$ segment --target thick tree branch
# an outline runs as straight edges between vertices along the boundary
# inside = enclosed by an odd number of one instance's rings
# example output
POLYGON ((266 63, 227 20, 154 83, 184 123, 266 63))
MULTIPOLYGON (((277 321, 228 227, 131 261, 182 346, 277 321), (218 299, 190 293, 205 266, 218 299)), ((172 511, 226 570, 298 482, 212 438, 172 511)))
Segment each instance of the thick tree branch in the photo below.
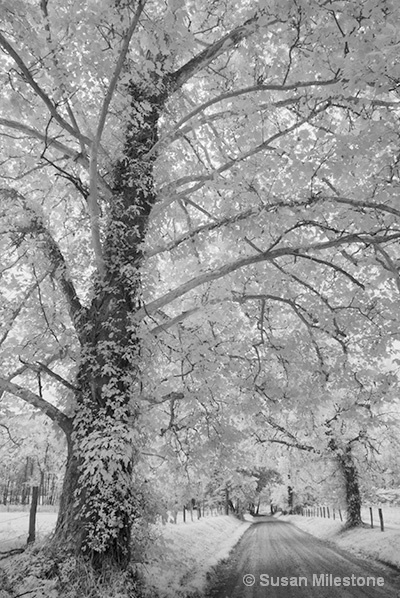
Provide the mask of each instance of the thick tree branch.
POLYGON ((124 36, 122 46, 115 69, 109 84, 100 112, 98 120, 98 124, 95 136, 95 149, 99 146, 109 109, 110 104, 116 88, 123 66, 124 66, 129 47, 133 34, 137 27, 138 23, 146 2, 146 0, 139 0, 135 15, 129 27, 124 36))
POLYGON ((365 291, 365 285, 359 281, 353 276, 348 272, 339 266, 331 262, 314 257, 316 256, 303 255, 299 255, 299 258, 306 259, 320 264, 325 265, 335 270, 344 276, 350 279, 351 282, 365 291))
MULTIPOLYGON (((328 336, 338 342, 342 349, 345 355, 348 351, 343 339, 346 335, 343 331, 339 329, 335 321, 333 321, 334 327, 334 332, 328 329, 319 324, 314 323, 312 316, 306 309, 295 301, 287 298, 269 294, 256 294, 242 295, 238 294, 233 297, 229 297, 211 300, 205 305, 197 306, 187 310, 151 329, 151 334, 155 336, 182 322, 203 309, 207 306, 225 302, 232 302, 242 304, 248 301, 260 301, 262 305, 262 312, 266 301, 271 301, 287 304, 304 325, 305 325, 313 345, 324 376, 327 378, 329 374, 327 370, 318 344, 313 334, 313 330, 325 333, 328 336)), ((263 329, 261 326, 261 334, 263 334, 263 329)))
MULTIPOLYGON (((299 442, 295 435, 291 433, 291 432, 281 425, 276 422, 271 416, 267 416, 264 412, 259 413, 269 425, 277 431, 278 431, 289 438, 292 442, 298 443, 299 442)), ((315 450, 312 446, 311 450, 315 450)))
MULTIPOLYGON (((167 75, 165 81, 167 87, 171 94, 179 89, 194 76, 213 62, 216 58, 234 48, 244 39, 255 33, 260 26, 259 21, 260 14, 256 13, 253 17, 247 20, 244 24, 237 27, 217 41, 213 43, 198 55, 194 57, 181 67, 174 73, 167 75)), ((279 22, 277 18, 262 26, 269 27, 279 22)))
POLYGON ((28 218, 28 224, 25 219, 20 228, 22 233, 30 233, 36 236, 39 245, 49 261, 57 281, 68 306, 69 313, 79 338, 82 338, 82 330, 84 322, 85 310, 81 304, 72 281, 69 275, 67 266, 63 255, 58 245, 44 224, 40 217, 26 201, 25 198, 13 189, 0 189, 0 197, 7 200, 11 201, 14 205, 19 202, 26 218, 28 218))
MULTIPOLYGON (((370 209, 388 213, 396 216, 400 218, 400 210, 389 205, 381 203, 377 203, 370 201, 364 200, 360 201, 349 198, 344 197, 337 195, 333 197, 331 196, 324 196, 320 195, 320 196, 315 197, 315 202, 326 201, 330 201, 336 203, 346 204, 358 209, 370 209)), ((326 179, 323 180, 326 182, 326 179)))
MULTIPOLYGON (((400 239, 400 232, 389 235, 375 236, 362 233, 356 233, 342 236, 337 239, 312 244, 300 245, 296 247, 290 246, 275 249, 242 258, 200 275, 189 280, 178 287, 172 290, 138 310, 137 317, 141 319, 156 312, 158 310, 202 285, 219 279, 245 267, 259 263, 268 262, 286 256, 303 257, 309 253, 323 251, 327 249, 337 248, 351 244, 362 244, 368 246, 380 245, 389 242, 400 239)), ((328 261, 326 265, 330 265, 328 261)))
MULTIPOLYGON (((340 328, 338 324, 335 315, 335 311, 340 307, 332 307, 327 298, 310 284, 294 274, 288 271, 275 262, 274 261, 270 262, 276 267, 278 271, 282 273, 285 277, 287 276, 304 288, 309 292, 313 293, 332 314, 332 321, 336 331, 336 338, 345 336, 345 334, 340 328)), ((330 266, 331 264, 322 260, 319 261, 323 263, 330 266)), ((346 275, 346 271, 343 271, 346 275)))
MULTIPOLYGON (((196 119, 195 124, 191 125, 186 123, 203 112, 209 107, 225 100, 229 99, 253 92, 266 91, 280 91, 284 92, 301 88, 332 85, 340 83, 340 79, 330 79, 332 80, 321 81, 299 82, 291 85, 273 84, 264 84, 241 89, 223 94, 204 103, 199 106, 185 116, 173 126, 170 130, 165 133, 146 155, 149 158, 154 155, 169 144, 199 127, 227 117, 234 117, 236 113, 233 109, 224 110, 217 113, 212 113, 204 115, 200 118, 196 119)), ((296 95, 282 100, 278 100, 266 103, 260 103, 255 111, 261 111, 270 110, 271 107, 278 108, 283 108, 295 105, 301 101, 306 99, 306 95, 296 95)), ((394 102, 349 97, 343 98, 343 100, 357 104, 361 102, 367 106, 385 108, 396 108, 400 107, 400 102, 394 102)), ((310 124, 328 133, 332 133, 328 128, 310 124)))
POLYGON ((277 432, 278 432, 289 439, 287 440, 275 438, 261 438, 259 434, 253 433, 259 443, 263 444, 268 442, 273 443, 277 443, 282 444, 290 448, 295 448, 299 450, 316 453, 318 454, 319 452, 315 447, 305 444, 301 442, 288 430, 281 425, 276 422, 273 418, 262 413, 265 422, 277 432))
MULTIPOLYGON (((340 81, 337 79, 324 80, 298 82, 288 85, 269 83, 251 86, 222 94, 209 100, 196 108, 191 112, 183 117, 174 127, 173 132, 181 128, 186 122, 213 105, 223 101, 251 93, 260 92, 264 91, 269 92, 275 91, 280 92, 295 91, 300 88, 304 88, 334 85, 340 81)), ((295 102, 300 98, 295 98, 295 102)))
MULTIPOLYGON (((66 158, 71 158, 75 163, 80 165, 89 172, 90 166, 89 160, 82 154, 54 138, 50 137, 31 127, 30 127, 23 123, 9 119, 0 118, 0 126, 17 130, 30 138, 34 138, 44 143, 46 150, 55 150, 61 154, 66 158)), ((97 175, 99 185, 103 191, 109 196, 111 192, 110 188, 101 176, 97 175)))
POLYGON ((71 419, 56 407, 35 393, 3 378, 0 378, 0 392, 7 392, 21 399, 39 410, 46 415, 53 421, 60 426, 61 429, 65 432, 67 436, 71 433, 72 427, 71 419))
POLYGON ((168 319, 164 323, 157 326, 151 329, 151 334, 155 336, 162 332, 166 332, 170 328, 182 322, 198 311, 202 308, 198 306, 191 309, 185 311, 172 318, 168 319))
POLYGON ((9 128, 19 131, 31 138, 35 138, 41 141, 50 149, 54 149, 68 157, 73 159, 77 163, 88 169, 90 162, 75 150, 60 142, 56 139, 49 137, 35 129, 26 125, 26 124, 16 121, 10 119, 0 118, 0 125, 9 128))
POLYGON ((61 127, 81 142, 91 145, 92 140, 82 135, 79 130, 77 130, 60 115, 55 105, 50 98, 34 79, 28 67, 18 53, 0 31, 0 45, 9 56, 13 59, 20 71, 24 79, 46 106, 54 119, 61 127))
POLYGON ((100 110, 97 128, 93 142, 91 146, 90 161, 90 193, 88 199, 88 208, 91 221, 92 244, 96 258, 97 268, 100 275, 104 275, 105 268, 100 237, 99 218, 100 212, 98 202, 97 176, 98 174, 98 156, 101 140, 107 117, 111 101, 115 91, 128 52, 131 39, 139 21, 139 19, 145 5, 145 1, 139 0, 135 15, 124 37, 121 51, 100 110))
POLYGON ((202 225, 183 234, 175 240, 162 246, 159 246, 145 252, 146 257, 149 258, 161 253, 175 249, 185 242, 191 240, 199 234, 213 231, 222 227, 228 226, 235 223, 257 215, 264 211, 269 211, 273 210, 275 206, 262 205, 238 213, 232 216, 228 216, 212 222, 202 225))
MULTIPOLYGON (((336 84, 340 81, 337 79, 329 79, 329 80, 297 82, 293 84, 287 85, 268 83, 251 86, 224 93, 205 102, 183 117, 154 145, 146 157, 154 155, 159 151, 160 147, 164 147, 168 142, 174 140, 178 133, 182 129, 183 125, 203 112, 208 108, 218 103, 244 95, 260 92, 282 92, 295 91, 301 88, 310 88, 320 86, 322 87, 336 84)), ((299 101, 300 97, 296 96, 297 97, 270 103, 276 107, 285 106, 299 101)), ((262 106, 264 109, 266 106, 262 106)))
POLYGON ((273 143, 283 137, 293 132, 305 124, 309 123, 311 120, 329 107, 329 102, 323 102, 323 105, 311 111, 309 115, 283 130, 279 131, 257 146, 220 166, 211 172, 205 174, 194 176, 186 176, 164 186, 159 192, 160 196, 165 195, 166 199, 160 204, 155 206, 152 211, 152 217, 156 216, 172 203, 178 199, 182 199, 200 189, 209 181, 231 169, 238 164, 263 151, 271 151, 275 149, 273 143), (177 188, 191 183, 195 183, 194 185, 178 193, 171 193, 177 188))
MULTIPOLYGON (((60 73, 60 67, 58 57, 56 53, 51 30, 48 10, 47 6, 48 4, 48 0, 42 0, 40 3, 40 7, 43 14, 44 26, 47 36, 47 41, 50 52, 52 56, 53 62, 58 79, 58 84, 62 92, 68 114, 70 118, 72 126, 81 134, 79 126, 70 104, 67 91, 62 77, 60 73)), ((82 156, 86 156, 86 149, 81 135, 80 144, 82 156)))
POLYGON ((37 231, 44 241, 43 248, 45 254, 54 268, 54 275, 57 281, 67 303, 70 316, 79 338, 82 338, 82 330, 85 318, 85 311, 79 299, 74 285, 69 275, 67 266, 63 255, 58 245, 48 230, 41 226, 37 231))
POLYGON ((37 373, 39 373, 43 371, 67 388, 75 392, 77 391, 77 387, 76 387, 64 378, 49 368, 45 363, 41 362, 31 363, 27 362, 20 358, 20 361, 29 369, 37 373))
POLYGON ((27 301, 32 294, 37 288, 45 279, 50 273, 50 271, 47 271, 25 292, 19 304, 12 311, 11 316, 6 319, 2 326, 0 340, 0 346, 3 344, 12 328, 14 322, 18 317, 21 311, 24 307, 27 301))
MULTIPOLYGON (((42 359, 42 363, 43 363, 47 366, 58 360, 65 358, 68 351, 64 348, 54 354, 46 357, 47 358, 42 359)), ((29 364, 25 364, 20 367, 9 374, 6 379, 10 381, 19 376, 25 373, 29 368, 29 364)), ((1 392, 0 395, 1 397, 1 392)))
MULTIPOLYGON (((167 185, 168 190, 173 186, 175 189, 191 183, 199 182, 203 184, 207 181, 215 177, 216 174, 221 174, 231 168, 238 163, 264 150, 270 150, 274 148, 270 145, 282 137, 294 131, 303 125, 308 123, 313 117, 326 109, 327 105, 324 103, 323 107, 311 113, 305 118, 299 121, 283 130, 279 131, 260 144, 254 147, 250 150, 223 164, 216 169, 209 173, 194 176, 190 175, 181 178, 167 185)), ((200 187, 192 187, 188 190, 190 193, 199 188, 200 187)), ((164 189, 160 189, 160 194, 163 194, 164 189)))

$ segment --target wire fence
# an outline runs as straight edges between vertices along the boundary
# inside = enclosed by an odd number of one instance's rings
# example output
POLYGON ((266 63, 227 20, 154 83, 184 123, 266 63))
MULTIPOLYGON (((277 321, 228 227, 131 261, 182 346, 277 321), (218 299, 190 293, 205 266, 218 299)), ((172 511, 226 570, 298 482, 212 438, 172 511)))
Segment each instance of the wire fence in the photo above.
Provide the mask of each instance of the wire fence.
MULTIPOLYGON (((0 512, 0 559, 5 558, 7 554, 16 550, 21 551, 26 546, 29 533, 29 512, 24 512, 17 515, 15 512, 3 512, 0 512)), ((36 531, 37 539, 40 539, 47 534, 52 532, 54 528, 57 516, 57 512, 37 512, 36 531)))
MULTIPOLYGON (((302 516, 311 517, 317 517, 331 519, 343 522, 347 519, 347 514, 346 510, 339 507, 334 507, 326 505, 315 505, 317 506, 306 507, 302 507, 300 513, 302 516)), ((371 528, 379 526, 382 532, 385 530, 383 508, 374 505, 372 506, 364 507, 362 510, 363 519, 367 519, 366 514, 368 514, 368 519, 371 528)))

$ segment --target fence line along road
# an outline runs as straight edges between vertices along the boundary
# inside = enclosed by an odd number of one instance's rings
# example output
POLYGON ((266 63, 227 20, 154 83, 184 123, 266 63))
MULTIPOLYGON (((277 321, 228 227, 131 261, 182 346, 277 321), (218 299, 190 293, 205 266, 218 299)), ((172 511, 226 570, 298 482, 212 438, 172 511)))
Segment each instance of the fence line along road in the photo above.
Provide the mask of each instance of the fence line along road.
MULTIPOLYGON (((312 517, 317 517, 326 518, 335 520, 337 514, 341 522, 343 519, 343 513, 340 507, 331 507, 324 505, 323 506, 303 507, 302 506, 300 514, 303 516, 312 517)), ((377 511, 380 528, 383 533, 384 529, 384 525, 383 508, 374 506, 368 506, 370 521, 371 528, 374 528, 374 509, 378 510, 377 511)))

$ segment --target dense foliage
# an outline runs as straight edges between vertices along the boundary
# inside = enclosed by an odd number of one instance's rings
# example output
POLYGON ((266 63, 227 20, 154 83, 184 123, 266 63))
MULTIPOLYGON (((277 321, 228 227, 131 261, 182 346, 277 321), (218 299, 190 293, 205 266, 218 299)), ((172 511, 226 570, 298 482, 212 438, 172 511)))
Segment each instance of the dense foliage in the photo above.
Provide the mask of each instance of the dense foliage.
POLYGON ((357 458, 377 452, 381 430, 390 431, 396 415, 399 269, 399 66, 398 55, 400 8, 395 0, 262 0, 258 2, 74 0, 2 1, 0 150, 1 310, 2 317, 0 390, 42 410, 65 431, 68 443, 68 461, 56 537, 101 568, 106 561, 125 568, 130 560, 132 525, 147 517, 146 475, 188 483, 176 500, 188 499, 194 488, 201 495, 214 476, 235 485, 238 471, 254 469, 254 446, 280 445, 329 459, 341 467, 353 524, 359 519, 357 458))

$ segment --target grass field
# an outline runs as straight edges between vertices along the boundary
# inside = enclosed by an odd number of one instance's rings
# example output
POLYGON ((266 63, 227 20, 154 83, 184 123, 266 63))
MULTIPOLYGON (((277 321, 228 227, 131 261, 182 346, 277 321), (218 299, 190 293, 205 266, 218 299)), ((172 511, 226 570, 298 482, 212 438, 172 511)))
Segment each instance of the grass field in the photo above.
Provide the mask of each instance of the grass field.
MULTIPOLYGON (((0 510, 0 553, 10 550, 14 548, 19 548, 25 545, 28 537, 29 515, 29 507, 25 510, 17 509, 11 506, 10 510, 0 510)), ((47 507, 41 507, 37 514, 36 532, 38 541, 40 540, 54 529, 58 513, 53 510, 49 512, 47 507)), ((383 506, 383 513, 385 528, 400 528, 400 507, 395 507, 383 506)), ((362 509, 362 516, 365 523, 370 524, 370 514, 368 506, 362 509)), ((373 507, 373 515, 374 527, 379 527, 378 507, 373 507)), ((178 517, 178 523, 182 523, 182 514, 180 513, 178 517)), ((189 513, 186 520, 188 524, 191 522, 189 513)), ((194 512, 194 522, 198 518, 194 512)))
MULTIPOLYGON (((26 544, 28 536, 29 520, 29 511, 18 511, 14 510, 0 512, 0 553, 16 548, 22 547, 26 544)), ((38 511, 37 515, 36 524, 36 536, 39 541, 54 529, 57 517, 57 512, 38 511)))

